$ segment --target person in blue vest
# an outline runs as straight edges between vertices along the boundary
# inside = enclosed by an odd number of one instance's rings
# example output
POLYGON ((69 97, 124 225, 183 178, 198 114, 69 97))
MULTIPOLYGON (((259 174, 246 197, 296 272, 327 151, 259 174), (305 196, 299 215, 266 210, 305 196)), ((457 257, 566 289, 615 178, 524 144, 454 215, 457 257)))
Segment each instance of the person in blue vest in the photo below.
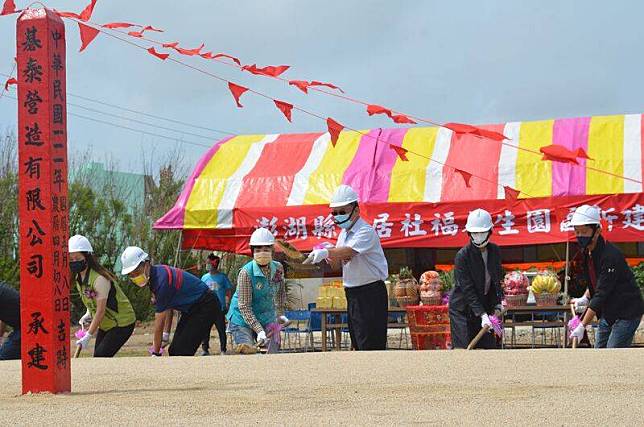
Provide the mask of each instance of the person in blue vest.
POLYGON ((134 284, 140 287, 149 286, 155 301, 155 316, 153 342, 150 352, 152 356, 161 356, 162 341, 165 322, 168 310, 173 309, 181 313, 173 338, 168 351, 170 356, 193 356, 205 335, 221 315, 221 305, 215 294, 197 277, 183 270, 165 265, 152 265, 148 254, 138 247, 130 246, 121 254, 122 274, 127 275, 134 284))
POLYGON ((288 319, 283 315, 286 303, 286 297, 283 266, 278 262, 273 260, 275 238, 271 232, 264 228, 259 228, 251 234, 250 243, 253 260, 246 264, 239 272, 236 290, 232 298, 227 316, 229 322, 228 331, 232 334, 236 352, 242 354, 252 354, 257 352, 258 347, 266 346, 269 354, 279 351, 279 337, 280 325, 288 324, 288 319))
MULTIPOLYGON (((231 297, 232 285, 227 275, 219 271, 220 257, 212 253, 208 257, 208 263, 209 271, 200 278, 217 296, 221 304, 221 317, 220 322, 216 322, 218 334, 220 342, 220 350, 221 354, 226 354, 227 348, 227 338, 225 326, 225 320, 224 316, 227 312, 231 297)), ((210 354, 209 349, 210 329, 202 341, 202 356, 206 356, 210 354)))

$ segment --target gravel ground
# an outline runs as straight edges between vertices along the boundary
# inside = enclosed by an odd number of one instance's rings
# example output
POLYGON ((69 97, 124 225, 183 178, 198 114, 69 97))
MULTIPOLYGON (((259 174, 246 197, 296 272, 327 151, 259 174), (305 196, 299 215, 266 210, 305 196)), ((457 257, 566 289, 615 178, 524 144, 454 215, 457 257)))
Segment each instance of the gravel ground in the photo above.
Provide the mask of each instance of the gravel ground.
POLYGON ((20 395, 20 366, 18 361, 0 362, 0 425, 117 425, 274 424, 302 425, 307 424, 472 424, 569 425, 582 423, 588 425, 641 425, 644 415, 644 352, 640 349, 608 350, 579 350, 543 349, 506 351, 397 351, 362 353, 353 352, 175 358, 122 357, 106 360, 86 358, 73 360, 73 393, 68 395, 20 395))

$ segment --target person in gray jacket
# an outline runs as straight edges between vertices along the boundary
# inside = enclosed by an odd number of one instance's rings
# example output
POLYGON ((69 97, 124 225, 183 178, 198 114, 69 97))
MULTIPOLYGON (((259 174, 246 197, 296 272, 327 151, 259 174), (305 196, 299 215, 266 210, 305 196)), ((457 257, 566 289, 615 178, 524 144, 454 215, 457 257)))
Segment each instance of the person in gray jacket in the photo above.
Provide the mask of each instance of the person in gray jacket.
MULTIPOLYGON (((499 246, 489 242, 492 232, 493 224, 490 214, 481 208, 470 212, 467 220, 466 229, 470 238, 470 244, 460 249, 455 258, 455 268, 454 273, 455 285, 450 296, 449 309, 452 348, 467 348, 470 342, 485 325, 493 329, 489 316, 493 314, 499 317, 501 316, 503 293, 501 286, 503 273, 499 246)), ((496 339, 492 333, 488 333, 477 343, 477 348, 491 349, 496 347, 496 339)))

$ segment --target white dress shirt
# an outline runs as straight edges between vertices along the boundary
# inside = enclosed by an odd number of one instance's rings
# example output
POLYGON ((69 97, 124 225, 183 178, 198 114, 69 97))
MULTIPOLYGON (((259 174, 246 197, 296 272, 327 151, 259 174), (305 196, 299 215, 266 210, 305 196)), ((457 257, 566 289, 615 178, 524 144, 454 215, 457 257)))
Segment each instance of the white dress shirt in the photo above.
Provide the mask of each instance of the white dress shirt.
POLYGON ((343 229, 338 237, 336 247, 348 247, 354 250, 357 254, 347 261, 343 261, 343 281, 345 287, 356 287, 372 283, 381 280, 385 281, 388 276, 388 265, 378 236, 373 227, 360 217, 353 226, 348 230, 343 229))

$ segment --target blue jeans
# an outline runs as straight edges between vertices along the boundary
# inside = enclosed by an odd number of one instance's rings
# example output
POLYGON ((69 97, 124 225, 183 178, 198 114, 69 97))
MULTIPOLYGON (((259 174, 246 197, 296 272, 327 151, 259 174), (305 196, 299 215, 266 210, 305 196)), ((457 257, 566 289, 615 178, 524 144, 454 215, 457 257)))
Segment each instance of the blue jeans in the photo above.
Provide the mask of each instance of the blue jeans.
POLYGON ((20 330, 14 330, 5 340, 2 346, 0 346, 0 360, 16 360, 21 358, 21 339, 20 330))
MULTIPOLYGON (((232 335, 233 339, 233 343, 236 348, 240 345, 244 344, 250 346, 254 348, 256 345, 256 335, 254 331, 250 328, 242 326, 229 322, 228 325, 228 332, 232 335)), ((267 347, 268 353, 275 353, 279 352, 279 345, 272 340, 269 340, 269 343, 267 347)))
POLYGON ((604 318, 600 319, 595 339, 595 348, 621 348, 630 347, 632 343, 634 335, 640 324, 641 316, 637 318, 625 320, 621 319, 616 320, 611 326, 604 318))

